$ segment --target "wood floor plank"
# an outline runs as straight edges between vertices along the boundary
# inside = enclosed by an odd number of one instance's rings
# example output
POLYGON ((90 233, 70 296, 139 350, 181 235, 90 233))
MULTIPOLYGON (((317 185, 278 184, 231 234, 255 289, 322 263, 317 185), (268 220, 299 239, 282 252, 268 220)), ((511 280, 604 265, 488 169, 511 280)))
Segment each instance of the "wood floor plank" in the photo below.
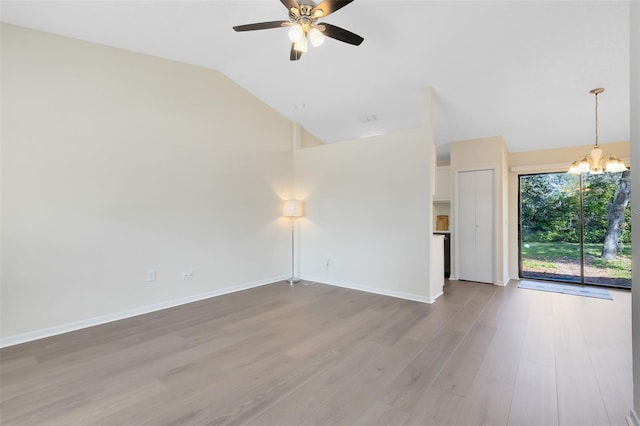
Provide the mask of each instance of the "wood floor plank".
POLYGON ((602 397, 611 425, 627 426, 623 413, 632 405, 632 396, 627 390, 632 387, 632 378, 628 373, 632 368, 631 325, 626 319, 630 314, 630 305, 626 299, 628 292, 610 290, 613 300, 606 304, 599 303, 593 299, 579 306, 577 314, 582 326, 587 348, 602 397))
POLYGON ((533 426, 544 425, 552 426, 559 424, 558 411, 558 403, 556 383, 556 372, 555 367, 522 359, 520 365, 514 388, 508 423, 510 425, 529 425, 533 426))
POLYGON ((476 324, 470 331, 449 359, 436 379, 433 383, 434 387, 465 397, 469 391, 495 333, 495 327, 480 324, 476 324))
POLYGON ((522 348, 521 359, 535 363, 555 367, 555 357, 554 322, 552 305, 551 300, 553 294, 545 294, 542 292, 522 289, 519 291, 527 291, 532 300, 523 343, 522 348))
POLYGON ((557 385, 559 412, 559 421, 561 425, 582 424, 589 424, 602 425, 609 424, 609 419, 600 390, 584 335, 582 325, 576 311, 575 301, 568 295, 556 294, 553 299, 554 315, 557 320, 554 323, 556 354, 556 363, 557 385))
MULTIPOLYGON (((133 386, 122 387, 120 392, 108 392, 108 394, 92 396, 91 403, 83 405, 73 410, 68 410, 64 414, 53 417, 53 423, 59 425, 83 425, 96 424, 96 420, 106 413, 112 413, 122 409, 122 407, 128 407, 134 410, 139 409, 140 405, 144 403, 151 397, 156 397, 166 392, 166 387, 157 381, 147 382, 133 386)), ((47 419, 38 419, 38 424, 46 423, 51 417, 47 419)), ((121 382, 119 386, 123 386, 121 382)))
POLYGON ((413 425, 423 425, 444 426, 456 424, 464 402, 464 398, 450 392, 444 391, 430 386, 422 394, 414 408, 410 411, 411 415, 408 424, 413 425))
POLYGON ((494 296, 491 302, 479 317, 478 322, 487 325, 494 326, 498 326, 506 322, 513 322, 515 321, 522 322, 527 320, 532 299, 526 292, 517 289, 516 283, 503 287, 496 287, 494 296))
POLYGON ((10 381, 3 381, 2 390, 3 396, 0 408, 4 416, 10 417, 17 415, 24 414, 24 410, 35 411, 34 401, 46 402, 60 398, 66 394, 75 394, 82 385, 91 387, 93 383, 108 379, 118 373, 145 365, 161 353, 167 353, 179 343, 179 339, 175 336, 166 336, 168 338, 149 340, 145 347, 148 351, 138 348, 104 353, 101 357, 82 359, 73 364, 69 364, 64 367, 57 366, 43 371, 39 369, 32 375, 27 376, 24 380, 10 381), (100 370, 95 368, 96 363, 101 366, 100 370))
POLYGON ((615 300, 609 301, 520 289, 513 283, 505 287, 454 281, 445 284, 444 293, 433 305, 429 305, 320 284, 291 286, 282 282, 188 304, 0 350, 0 420, 3 425, 114 425, 251 424, 255 425, 326 424, 387 424, 391 425, 472 424, 622 424, 631 404, 630 292, 612 291, 615 300))
POLYGON ((489 344, 482 360, 478 373, 486 377, 514 385, 521 357, 523 345, 527 328, 527 323, 523 321, 503 321, 497 325, 493 338, 489 344))
POLYGON ((432 314, 432 306, 420 303, 411 304, 405 304, 400 308, 389 314, 385 314, 385 320, 381 324, 379 336, 377 339, 380 343, 388 346, 392 346, 399 340, 404 337, 419 323, 425 318, 429 318, 432 314))
POLYGON ((407 337, 419 340, 426 343, 430 341, 436 334, 440 332, 442 328, 460 309, 469 299, 456 303, 452 303, 444 300, 433 309, 431 313, 416 323, 407 333, 407 337))
POLYGON ((309 420, 310 414, 315 412, 343 388, 335 386, 336 383, 353 380, 355 375, 367 365, 367 361, 373 353, 380 349, 380 345, 370 341, 364 341, 354 347, 347 354, 337 354, 335 358, 341 361, 332 365, 317 374, 312 381, 307 381, 294 390, 290 391, 279 400, 248 421, 249 424, 260 425, 277 424, 285 417, 290 424, 302 424, 309 420), (293 413, 291 409, 292 405, 297 408, 293 413))
POLYGON ((422 395, 435 379, 442 369, 449 358, 464 338, 464 334, 458 331, 443 329, 415 359, 409 364, 392 384, 388 386, 382 397, 382 401, 404 411, 412 410, 422 395))
POLYGON ((350 345, 350 341, 358 336, 362 337, 370 334, 379 326, 381 319, 379 314, 373 310, 367 309, 353 316, 351 321, 343 322, 342 327, 337 327, 326 329, 315 335, 309 335, 297 342, 294 342, 288 349, 286 353, 293 358, 304 359, 311 356, 315 353, 324 351, 326 347, 337 348, 342 348, 350 345))
MULTIPOLYGON (((476 287, 476 292, 472 298, 466 303, 464 305, 446 325, 446 328, 466 334, 476 322, 481 314, 487 307, 490 302, 495 295, 495 287, 488 285, 476 287)), ((470 283, 464 283, 464 285, 468 285, 470 283)))
POLYGON ((353 424, 357 426, 372 426, 404 425, 409 419, 409 414, 394 407, 379 401, 374 401, 367 411, 360 416, 358 418, 353 424))
POLYGON ((499 426, 508 424, 509 413, 513 396, 514 385, 477 374, 461 408, 460 415, 457 420, 457 425, 462 426, 473 426, 477 425, 492 426, 499 426))
POLYGON ((520 290, 514 285, 497 289, 496 295, 489 306, 482 314, 478 320, 478 324, 493 326, 497 329, 487 349, 478 373, 486 377, 514 385, 516 378, 526 331, 531 303, 531 295, 524 291, 520 290))
POLYGON ((378 344, 377 349, 369 354, 368 358, 357 370, 355 375, 350 375, 348 379, 343 381, 341 386, 336 386, 332 395, 314 410, 309 412, 303 424, 352 424, 370 408, 371 403, 383 395, 387 388, 419 354, 422 347, 420 342, 404 338, 392 346, 378 344))

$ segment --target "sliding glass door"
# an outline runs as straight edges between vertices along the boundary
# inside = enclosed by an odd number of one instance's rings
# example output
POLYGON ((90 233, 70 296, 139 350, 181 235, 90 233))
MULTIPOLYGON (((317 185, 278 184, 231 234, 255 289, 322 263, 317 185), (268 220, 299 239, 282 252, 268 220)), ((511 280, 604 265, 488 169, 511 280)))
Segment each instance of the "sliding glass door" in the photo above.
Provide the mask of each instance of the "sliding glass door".
POLYGON ((580 183, 579 176, 566 174, 538 174, 532 175, 520 176, 520 276, 528 278, 559 280, 578 283, 582 281, 580 227, 580 183))
POLYGON ((520 277, 530 278, 630 288, 631 284, 630 195, 629 172, 594 175, 573 175, 562 173, 523 175, 519 177, 519 211, 520 277))
POLYGON ((583 196, 584 238, 584 258, 585 268, 584 283, 631 288, 631 230, 630 221, 631 207, 629 202, 630 198, 630 172, 623 173, 605 173, 598 175, 586 175, 582 176, 583 196))

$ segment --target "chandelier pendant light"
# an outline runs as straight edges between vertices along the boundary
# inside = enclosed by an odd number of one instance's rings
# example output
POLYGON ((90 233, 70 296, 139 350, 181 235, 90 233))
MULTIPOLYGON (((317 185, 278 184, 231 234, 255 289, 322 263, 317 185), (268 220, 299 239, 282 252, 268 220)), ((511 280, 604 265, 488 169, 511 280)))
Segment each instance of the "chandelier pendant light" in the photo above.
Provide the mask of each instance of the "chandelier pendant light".
POLYGON ((598 95, 604 92, 604 88, 595 88, 589 92, 595 95, 595 144, 590 153, 572 163, 567 173, 576 174, 586 173, 595 174, 601 174, 605 172, 609 172, 613 173, 625 171, 627 168, 623 161, 609 153, 605 153, 599 146, 598 133, 598 95))

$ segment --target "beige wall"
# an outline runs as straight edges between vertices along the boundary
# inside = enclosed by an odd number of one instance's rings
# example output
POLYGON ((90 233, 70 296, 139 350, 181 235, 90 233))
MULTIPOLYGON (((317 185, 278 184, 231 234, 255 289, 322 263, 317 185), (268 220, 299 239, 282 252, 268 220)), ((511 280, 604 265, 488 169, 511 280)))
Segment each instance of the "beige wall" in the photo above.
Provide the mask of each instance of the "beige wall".
POLYGON ((390 135, 324 145, 295 152, 296 196, 306 201, 306 216, 300 220, 300 274, 304 279, 425 301, 429 295, 429 247, 431 232, 430 150, 422 131, 407 131, 390 135))
POLYGON ((103 321, 287 277, 290 263, 288 222, 281 216, 281 200, 291 195, 292 165, 290 122, 219 73, 215 71, 2 24, 2 244, 1 335, 5 344, 103 321), (194 270, 194 281, 182 281, 181 271, 194 270), (157 270, 157 282, 145 282, 149 269, 157 270))
POLYGON ((311 147, 324 145, 324 142, 323 142, 319 139, 307 131, 303 129, 302 131, 300 144, 300 148, 309 148, 311 147))
MULTIPOLYGON (((507 160, 507 152, 504 141, 501 136, 492 137, 455 142, 451 144, 451 159, 450 164, 453 182, 452 213, 454 225, 452 229, 452 255, 457 254, 456 246, 460 244, 459 237, 456 231, 456 189, 457 173, 463 171, 493 169, 495 180, 495 193, 496 197, 494 209, 495 246, 496 256, 494 268, 495 274, 495 284, 505 285, 509 278, 507 271, 508 260, 507 243, 508 234, 506 233, 508 220, 507 209, 508 204, 506 186, 507 160)), ((458 276, 457 270, 453 270, 453 275, 458 276)), ((453 265, 459 265, 457 257, 453 265)))
MULTIPOLYGON (((565 172, 574 160, 587 154, 591 150, 592 144, 583 146, 562 148, 546 150, 511 153, 509 157, 508 190, 508 220, 509 274, 513 279, 518 279, 518 174, 526 174, 552 172, 565 172)), ((630 152, 630 142, 617 142, 615 143, 605 143, 601 144, 604 151, 614 154, 624 159, 628 163, 630 152)))
POLYGON ((392 134, 331 144, 295 151, 295 195, 306 202, 306 216, 300 220, 300 276, 304 279, 428 302, 439 294, 431 294, 429 270, 432 212, 432 184, 435 162, 432 149, 433 141, 433 92, 428 88, 425 97, 422 128, 392 134))

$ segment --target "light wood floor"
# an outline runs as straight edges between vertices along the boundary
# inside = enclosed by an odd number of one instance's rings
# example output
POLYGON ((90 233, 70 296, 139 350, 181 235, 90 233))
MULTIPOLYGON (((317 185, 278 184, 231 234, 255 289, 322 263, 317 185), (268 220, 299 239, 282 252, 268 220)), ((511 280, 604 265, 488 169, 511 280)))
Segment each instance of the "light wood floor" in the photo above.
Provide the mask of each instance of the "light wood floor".
POLYGON ((512 424, 547 425, 624 425, 632 403, 630 292, 612 291, 613 301, 518 289, 515 282, 504 288, 468 282, 449 282, 444 294, 433 306, 318 284, 308 286, 279 283, 0 350, 2 424, 39 425, 245 424, 268 425, 327 424, 436 425, 512 424))

